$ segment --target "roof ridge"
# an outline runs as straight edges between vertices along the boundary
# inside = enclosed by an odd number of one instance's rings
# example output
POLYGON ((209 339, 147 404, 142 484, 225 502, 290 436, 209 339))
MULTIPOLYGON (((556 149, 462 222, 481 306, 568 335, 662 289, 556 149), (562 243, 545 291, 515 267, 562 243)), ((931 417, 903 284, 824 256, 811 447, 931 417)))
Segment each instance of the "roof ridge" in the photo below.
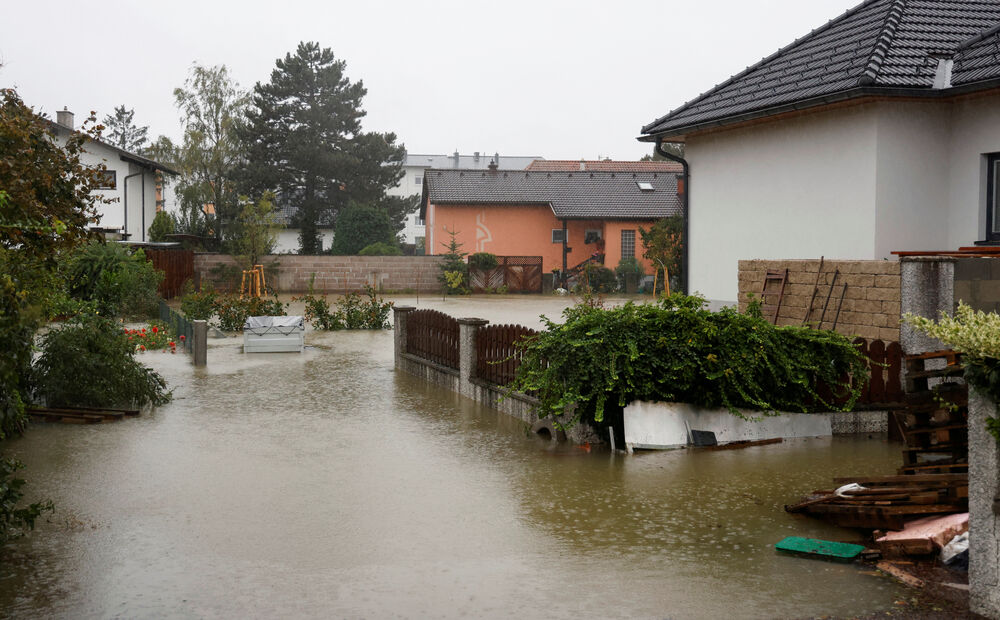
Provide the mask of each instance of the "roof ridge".
POLYGON ((1000 32, 1000 23, 997 24, 959 43, 954 49, 954 55, 957 55, 964 51, 968 48, 982 41, 999 32, 1000 32))
POLYGON ((897 28, 902 20, 902 16, 907 0, 894 0, 887 13, 881 31, 876 39, 868 61, 858 82, 859 86, 874 84, 880 72, 887 53, 895 37, 897 28))
POLYGON ((673 115, 695 104, 769 62, 778 56, 792 49, 809 38, 828 29, 837 23, 859 12, 870 5, 883 1, 884 0, 866 0, 800 37, 737 74, 671 111, 643 127, 641 133, 649 133, 654 127, 673 115))

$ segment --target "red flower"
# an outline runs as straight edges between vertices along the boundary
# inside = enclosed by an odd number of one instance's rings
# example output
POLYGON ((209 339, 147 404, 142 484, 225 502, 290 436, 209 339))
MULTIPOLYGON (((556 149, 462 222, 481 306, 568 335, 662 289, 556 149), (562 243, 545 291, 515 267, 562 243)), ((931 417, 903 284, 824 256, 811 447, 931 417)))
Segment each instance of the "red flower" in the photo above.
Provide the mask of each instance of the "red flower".
POLYGON ((186 339, 185 335, 181 334, 183 335, 180 335, 180 340, 183 341, 186 339))
POLYGON ((154 334, 158 332, 158 328, 155 326, 153 326, 152 329, 152 331, 154 334))
POLYGON ((143 345, 140 345, 139 348, 141 351, 145 351, 146 349, 147 348, 143 345))

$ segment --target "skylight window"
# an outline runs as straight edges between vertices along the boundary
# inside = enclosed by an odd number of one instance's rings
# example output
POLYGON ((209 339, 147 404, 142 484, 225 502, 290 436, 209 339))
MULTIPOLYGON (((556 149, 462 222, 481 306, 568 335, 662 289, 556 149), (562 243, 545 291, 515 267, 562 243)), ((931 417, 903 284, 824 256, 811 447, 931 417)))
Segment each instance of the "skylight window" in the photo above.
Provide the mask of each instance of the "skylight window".
POLYGON ((636 184, 641 191, 646 192, 650 192, 654 191, 654 187, 650 182, 642 181, 636 181, 636 184))

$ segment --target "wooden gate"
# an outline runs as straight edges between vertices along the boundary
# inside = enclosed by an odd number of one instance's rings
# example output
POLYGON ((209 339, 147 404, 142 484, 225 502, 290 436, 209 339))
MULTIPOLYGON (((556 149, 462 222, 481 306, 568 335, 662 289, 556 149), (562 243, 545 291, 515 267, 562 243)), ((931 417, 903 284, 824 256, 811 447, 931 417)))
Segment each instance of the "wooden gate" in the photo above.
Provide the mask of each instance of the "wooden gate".
POLYGON ((507 286, 507 292, 516 293, 541 293, 542 287, 542 256, 497 256, 498 267, 490 270, 482 270, 470 269, 470 284, 473 291, 478 293, 495 291, 502 286, 507 286))
POLYGON ((182 293, 184 282, 194 277, 193 250, 142 247, 145 257, 152 262, 154 268, 164 272, 165 276, 158 288, 159 295, 164 299, 170 299, 182 293))

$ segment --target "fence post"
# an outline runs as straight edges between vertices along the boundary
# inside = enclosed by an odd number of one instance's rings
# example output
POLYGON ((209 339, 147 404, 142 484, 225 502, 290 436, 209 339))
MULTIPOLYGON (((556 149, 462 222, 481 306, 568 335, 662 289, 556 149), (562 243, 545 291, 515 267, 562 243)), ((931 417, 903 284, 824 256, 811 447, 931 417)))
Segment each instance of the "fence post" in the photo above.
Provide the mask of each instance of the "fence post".
POLYGON ((195 320, 193 323, 193 333, 192 338, 193 342, 194 366, 205 366, 207 362, 207 321, 203 320, 195 320))
POLYGON ((471 379, 475 377, 477 364, 477 354, 476 339, 479 328, 488 324, 488 320, 477 318, 457 318, 459 325, 459 392, 466 397, 474 398, 475 392, 471 379))
POLYGON ((407 332, 406 330, 408 313, 417 308, 410 306, 394 306, 393 326, 394 330, 394 366, 398 368, 400 365, 401 354, 406 353, 406 344, 407 332))

